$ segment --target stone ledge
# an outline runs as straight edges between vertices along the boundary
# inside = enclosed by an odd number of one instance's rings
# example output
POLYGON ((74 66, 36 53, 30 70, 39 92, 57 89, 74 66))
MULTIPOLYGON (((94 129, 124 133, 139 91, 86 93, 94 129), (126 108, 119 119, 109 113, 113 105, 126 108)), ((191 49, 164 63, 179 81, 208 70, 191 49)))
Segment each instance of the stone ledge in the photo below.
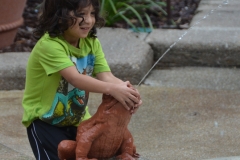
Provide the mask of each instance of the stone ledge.
POLYGON ((136 35, 129 31, 124 29, 120 29, 102 28, 98 34, 98 36, 102 44, 103 49, 107 60, 114 75, 125 81, 128 80, 133 84, 138 84, 140 81, 151 67, 153 63, 153 49, 152 51, 151 46, 139 38, 136 37, 136 35))
POLYGON ((239 29, 235 29, 233 28, 229 29, 215 28, 216 29, 208 28, 195 28, 187 31, 183 30, 155 30, 147 37, 146 42, 149 43, 154 51, 154 60, 156 60, 172 45, 176 42, 176 43, 170 50, 163 59, 159 62, 157 66, 162 67, 168 67, 191 66, 199 66, 222 67, 240 67, 240 57, 239 53, 240 43, 240 34, 239 29), (178 39, 181 37, 181 40, 178 39))
POLYGON ((24 88, 25 82, 27 60, 29 56, 30 53, 28 52, 10 52, 8 53, 4 53, 0 54, 0 90, 22 89, 24 88))

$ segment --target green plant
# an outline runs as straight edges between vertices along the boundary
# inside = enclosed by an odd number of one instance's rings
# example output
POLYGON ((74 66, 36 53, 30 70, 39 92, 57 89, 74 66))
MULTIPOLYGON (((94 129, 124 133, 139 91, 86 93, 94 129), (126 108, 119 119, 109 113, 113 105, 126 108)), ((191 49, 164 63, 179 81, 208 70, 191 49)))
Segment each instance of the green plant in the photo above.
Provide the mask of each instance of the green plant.
POLYGON ((101 5, 101 15, 105 17, 106 21, 106 26, 112 26, 117 22, 124 21, 135 31, 139 31, 139 29, 136 25, 136 23, 146 31, 146 27, 148 27, 151 29, 153 29, 152 21, 151 21, 150 17, 146 11, 150 11, 154 13, 159 14, 160 13, 156 11, 156 9, 162 13, 166 16, 167 14, 162 8, 163 6, 167 6, 165 2, 149 0, 121 0, 123 1, 115 0, 101 0, 102 4, 101 5), (143 19, 145 19, 146 23, 145 25, 145 23, 143 19), (133 22, 134 19, 137 22, 133 22))

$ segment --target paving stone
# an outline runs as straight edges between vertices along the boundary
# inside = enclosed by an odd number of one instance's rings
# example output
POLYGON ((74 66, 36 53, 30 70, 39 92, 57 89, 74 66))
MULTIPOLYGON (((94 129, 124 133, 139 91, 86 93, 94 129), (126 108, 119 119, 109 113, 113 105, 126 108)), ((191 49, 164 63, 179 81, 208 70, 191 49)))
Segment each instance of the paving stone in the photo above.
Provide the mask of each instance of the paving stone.
POLYGON ((125 81, 128 80, 133 84, 138 84, 141 79, 147 72, 151 67, 153 63, 153 52, 151 48, 147 43, 142 40, 138 38, 133 34, 127 30, 123 29, 101 28, 98 34, 107 60, 114 75, 125 81))

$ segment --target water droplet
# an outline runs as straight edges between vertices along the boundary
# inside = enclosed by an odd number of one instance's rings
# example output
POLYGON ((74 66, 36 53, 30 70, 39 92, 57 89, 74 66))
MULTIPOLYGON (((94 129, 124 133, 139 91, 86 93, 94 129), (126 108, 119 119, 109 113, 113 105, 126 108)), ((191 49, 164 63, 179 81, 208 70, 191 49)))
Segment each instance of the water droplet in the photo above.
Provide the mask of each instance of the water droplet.
POLYGON ((221 3, 218 7, 218 8, 222 8, 222 7, 221 3))
POLYGON ((206 15, 202 18, 205 19, 210 15, 206 15))
POLYGON ((224 136, 224 131, 221 131, 220 134, 222 136, 224 136))
POLYGON ((229 0, 224 0, 223 3, 223 4, 227 5, 225 4, 229 4, 229 0))
POLYGON ((218 122, 215 121, 214 124, 215 127, 218 127, 218 122))
POLYGON ((211 13, 215 12, 213 11, 215 10, 211 10, 211 13))
POLYGON ((226 43, 225 46, 226 50, 228 47, 228 43, 226 43))
POLYGON ((169 48, 173 48, 175 46, 176 42, 172 44, 169 48))

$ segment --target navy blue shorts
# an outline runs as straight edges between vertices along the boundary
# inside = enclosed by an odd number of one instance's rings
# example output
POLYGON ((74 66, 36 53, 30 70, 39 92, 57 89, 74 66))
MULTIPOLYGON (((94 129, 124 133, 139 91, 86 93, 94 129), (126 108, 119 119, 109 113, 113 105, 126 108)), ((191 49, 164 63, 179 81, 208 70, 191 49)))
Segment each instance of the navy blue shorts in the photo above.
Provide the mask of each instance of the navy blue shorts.
POLYGON ((28 138, 33 152, 36 159, 37 160, 59 160, 57 152, 57 148, 59 143, 63 140, 76 140, 77 127, 73 126, 67 127, 57 127, 49 124, 40 120, 36 120, 32 122, 32 123, 27 129, 28 138))

